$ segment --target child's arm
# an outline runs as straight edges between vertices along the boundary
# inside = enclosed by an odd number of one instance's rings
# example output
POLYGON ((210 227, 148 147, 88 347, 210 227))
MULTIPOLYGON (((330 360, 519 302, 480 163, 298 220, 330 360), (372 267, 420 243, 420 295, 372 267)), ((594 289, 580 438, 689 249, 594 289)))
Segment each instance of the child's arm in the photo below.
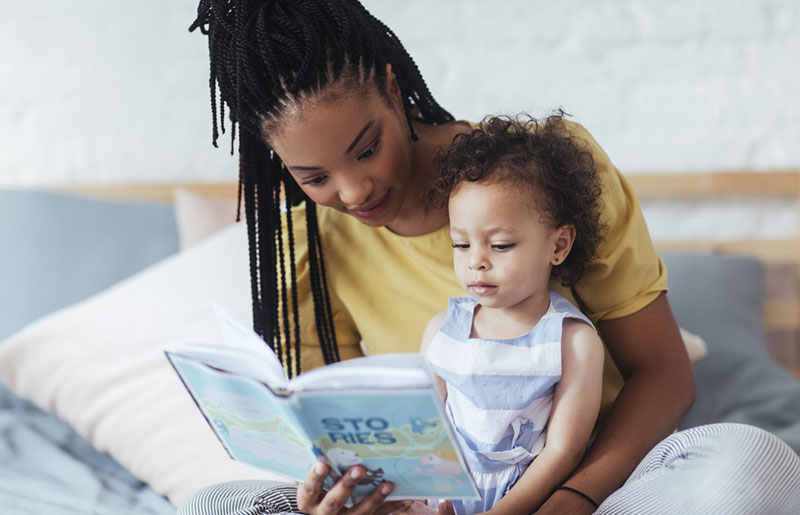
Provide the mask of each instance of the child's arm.
POLYGON ((562 337, 562 376, 555 388, 553 406, 548 425, 545 446, 506 496, 501 499, 489 513, 496 514, 528 514, 537 510, 547 499, 555 488, 561 484, 575 468, 585 452, 599 409, 601 399, 604 352, 602 343, 598 335, 588 324, 567 318, 564 322, 562 337))
MULTIPOLYGON (((427 350, 433 338, 441 327, 445 319, 446 311, 441 311, 432 317, 427 324, 423 334, 422 342, 420 351, 427 360, 427 350)), ((446 386, 444 381, 431 369, 432 374, 436 385, 443 399, 446 399, 446 386)))

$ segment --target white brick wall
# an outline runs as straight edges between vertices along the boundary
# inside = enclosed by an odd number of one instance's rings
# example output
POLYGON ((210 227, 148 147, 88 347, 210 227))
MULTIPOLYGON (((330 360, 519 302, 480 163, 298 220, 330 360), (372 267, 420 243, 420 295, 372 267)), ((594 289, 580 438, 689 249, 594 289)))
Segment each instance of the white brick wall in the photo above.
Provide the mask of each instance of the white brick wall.
MULTIPOLYGON (((552 0, 365 0, 365 5, 393 28, 417 61, 437 99, 457 116, 476 120, 486 113, 528 111, 539 116, 561 105, 592 132, 622 171, 800 168, 800 3, 796 0, 614 1, 552 0)), ((211 148, 205 37, 186 32, 196 5, 190 0, 119 2, 96 0, 4 2, 0 5, 0 186, 39 186, 44 184, 233 179, 236 163, 225 150, 211 148)), ((763 218, 765 208, 757 206, 748 220, 763 218)), ((712 209, 721 222, 726 208, 712 209)))

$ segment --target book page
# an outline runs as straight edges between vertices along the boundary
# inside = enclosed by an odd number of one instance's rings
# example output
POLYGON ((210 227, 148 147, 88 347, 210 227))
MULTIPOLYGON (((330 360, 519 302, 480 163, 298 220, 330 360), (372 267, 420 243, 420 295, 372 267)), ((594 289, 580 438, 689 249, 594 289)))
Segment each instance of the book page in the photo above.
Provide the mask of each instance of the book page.
POLYGON ((169 354, 182 356, 193 360, 202 362, 212 367, 254 379, 267 384, 276 391, 285 390, 287 383, 284 374, 278 375, 274 368, 272 361, 264 358, 264 353, 259 353, 255 355, 249 351, 233 347, 224 347, 212 344, 205 344, 187 343, 169 352, 169 354))
POLYGON ((367 474, 361 481, 353 497, 365 496, 384 480, 394 482, 395 488, 389 499, 464 498, 475 498, 479 496, 457 444, 455 434, 447 420, 438 392, 432 387, 422 389, 396 390, 374 390, 331 392, 305 391, 292 394, 293 407, 313 446, 315 454, 322 455, 342 473, 355 464, 365 466, 367 474))
POLYGON ((293 480, 302 481, 317 459, 312 451, 312 444, 305 435, 294 414, 288 407, 289 401, 285 398, 273 395, 264 385, 250 379, 212 369, 200 363, 176 354, 168 353, 168 357, 215 434, 233 459, 261 468, 279 473, 293 480))
POLYGON ((224 342, 227 346, 251 353, 259 358, 264 368, 262 373, 271 379, 269 383, 274 385, 285 384, 287 380, 286 375, 280 360, 269 346, 254 330, 241 324, 230 312, 218 304, 214 304, 214 311, 219 323, 224 342))
POLYGON ((433 379, 423 356, 418 353, 394 353, 361 357, 327 365, 304 373, 288 381, 288 388, 293 391, 344 389, 367 389, 426 388, 433 384, 433 379))

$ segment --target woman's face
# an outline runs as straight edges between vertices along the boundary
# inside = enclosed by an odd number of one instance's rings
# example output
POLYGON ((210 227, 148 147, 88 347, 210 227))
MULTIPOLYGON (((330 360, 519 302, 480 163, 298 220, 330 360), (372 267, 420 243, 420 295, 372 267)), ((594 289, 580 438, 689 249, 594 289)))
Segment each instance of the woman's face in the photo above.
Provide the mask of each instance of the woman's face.
POLYGON ((413 175, 413 146, 399 95, 394 93, 389 82, 390 101, 373 87, 366 93, 344 95, 335 100, 306 102, 296 111, 286 115, 280 120, 278 130, 270 134, 269 141, 303 191, 317 204, 331 207, 354 216, 369 226, 384 226, 397 219, 410 192, 413 175))

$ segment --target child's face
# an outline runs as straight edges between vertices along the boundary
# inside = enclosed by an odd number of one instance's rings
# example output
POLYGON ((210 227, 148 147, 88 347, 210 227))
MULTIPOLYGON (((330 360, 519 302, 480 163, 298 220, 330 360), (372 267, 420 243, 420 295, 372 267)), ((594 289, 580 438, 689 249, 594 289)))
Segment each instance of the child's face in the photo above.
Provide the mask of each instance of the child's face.
POLYGON ((450 230, 454 248, 454 268, 461 286, 482 305, 489 308, 505 309, 517 307, 527 302, 541 300, 547 291, 552 264, 563 261, 571 246, 570 228, 553 228, 544 223, 528 189, 510 182, 490 183, 463 182, 453 191, 449 200, 450 230))

